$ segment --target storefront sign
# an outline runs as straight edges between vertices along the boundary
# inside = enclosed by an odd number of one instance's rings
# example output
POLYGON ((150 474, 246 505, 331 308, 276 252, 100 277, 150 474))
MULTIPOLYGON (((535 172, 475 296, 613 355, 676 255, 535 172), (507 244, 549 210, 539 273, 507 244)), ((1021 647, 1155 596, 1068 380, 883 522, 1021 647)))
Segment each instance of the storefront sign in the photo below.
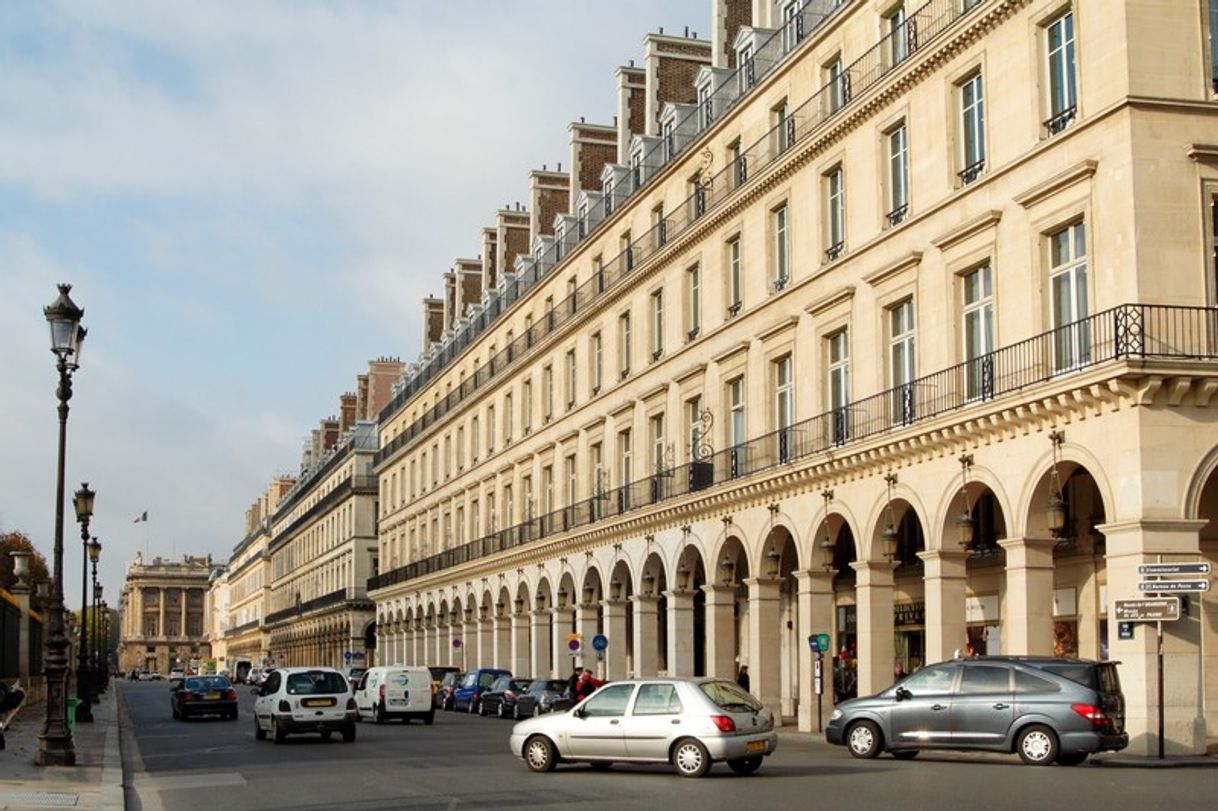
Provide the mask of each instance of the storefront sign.
POLYGON ((999 600, 998 595, 981 595, 965 598, 965 619, 967 623, 997 623, 999 619, 999 600))
POLYGON ((1053 593, 1053 617, 1069 617, 1077 614, 1077 606, 1076 589, 1072 587, 1066 588, 1055 589, 1053 593))
POLYGON ((894 625, 898 627, 909 626, 920 626, 925 624, 925 607, 924 602, 899 603, 894 605, 894 625))

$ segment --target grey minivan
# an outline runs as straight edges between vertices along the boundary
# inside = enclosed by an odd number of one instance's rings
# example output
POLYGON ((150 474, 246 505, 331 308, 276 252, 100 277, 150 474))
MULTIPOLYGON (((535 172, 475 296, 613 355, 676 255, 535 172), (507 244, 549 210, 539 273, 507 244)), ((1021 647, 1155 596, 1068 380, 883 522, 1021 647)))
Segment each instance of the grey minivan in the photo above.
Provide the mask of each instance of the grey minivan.
POLYGON ((1094 752, 1125 749, 1129 738, 1124 729, 1125 705, 1115 662, 1043 657, 992 657, 956 660, 924 667, 877 695, 845 701, 836 708, 825 731, 828 742, 846 746, 855 758, 872 758, 886 750, 898 758, 913 758, 923 749, 981 750, 1018 753, 1027 765, 1078 765, 1094 752))

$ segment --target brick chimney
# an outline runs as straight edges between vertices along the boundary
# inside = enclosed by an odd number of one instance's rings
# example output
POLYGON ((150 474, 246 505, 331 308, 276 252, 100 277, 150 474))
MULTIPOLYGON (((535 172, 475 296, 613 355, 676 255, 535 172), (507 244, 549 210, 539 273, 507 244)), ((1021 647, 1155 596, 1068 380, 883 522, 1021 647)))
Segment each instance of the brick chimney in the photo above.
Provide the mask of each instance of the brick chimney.
POLYGON ((340 423, 338 418, 331 416, 320 421, 319 429, 321 437, 323 452, 327 452, 336 446, 340 433, 340 423))
POLYGON ((451 328, 458 314, 457 291, 457 284, 456 275, 451 271, 443 273, 443 284, 444 292, 442 297, 444 302, 443 325, 444 330, 451 328))
POLYGON ((358 419, 373 422, 378 420, 380 412, 393 398, 393 386, 400 377, 404 369, 404 363, 397 357, 381 357, 369 362, 369 371, 365 378, 366 399, 363 404, 363 410, 357 409, 358 419))
POLYGON ((497 270, 495 279, 489 281, 484 274, 482 285, 484 290, 492 288, 497 281, 499 273, 512 271, 517 255, 529 254, 531 241, 530 232, 530 215, 529 210, 518 205, 514 208, 505 208, 496 213, 496 253, 495 266, 497 270))
POLYGON ((474 259, 457 259, 453 268, 457 307, 456 312, 458 317, 462 316, 470 305, 480 302, 482 293, 483 265, 481 257, 474 259))
POLYGON ((616 75, 618 92, 617 139, 617 164, 629 165, 629 155, 631 139, 634 134, 644 134, 646 129, 645 114, 646 77, 643 69, 634 67, 632 60, 630 65, 617 68, 616 75))
POLYGON ((496 227, 487 227, 482 230, 481 274, 479 282, 480 289, 492 289, 499 279, 498 252, 498 233, 496 227))
MULTIPOLYGON (((754 23, 754 0, 713 0, 712 41, 713 60, 714 67, 736 69, 736 54, 732 46, 740 29, 746 26, 767 27, 759 21, 754 23)), ((762 2, 763 6, 771 4, 762 2)), ((764 10, 758 9, 759 14, 764 10)))
POLYGON ((660 136, 659 116, 666 103, 694 104, 698 101, 694 81, 699 70, 712 63, 712 46, 709 41, 679 36, 669 36, 661 33, 646 35, 644 65, 646 86, 645 93, 645 111, 646 135, 660 136))
POLYGON ((432 343, 438 343, 441 339, 444 328, 444 299, 434 297, 428 297, 423 299, 423 347, 425 351, 432 343))
POLYGON ((543 170, 532 170, 529 175, 530 187, 530 221, 529 240, 530 244, 539 235, 552 235, 554 231, 554 219, 560 213, 566 211, 569 194, 570 178, 568 174, 560 171, 543 170))
POLYGON ((577 200, 581 191, 601 191, 600 176, 604 165, 616 162, 617 148, 617 129, 613 126, 589 124, 582 121, 569 125, 571 149, 570 184, 567 212, 577 212, 577 200))
POLYGON ((347 392, 340 396, 340 432, 344 433, 348 430, 355 424, 357 417, 357 397, 355 393, 347 392))

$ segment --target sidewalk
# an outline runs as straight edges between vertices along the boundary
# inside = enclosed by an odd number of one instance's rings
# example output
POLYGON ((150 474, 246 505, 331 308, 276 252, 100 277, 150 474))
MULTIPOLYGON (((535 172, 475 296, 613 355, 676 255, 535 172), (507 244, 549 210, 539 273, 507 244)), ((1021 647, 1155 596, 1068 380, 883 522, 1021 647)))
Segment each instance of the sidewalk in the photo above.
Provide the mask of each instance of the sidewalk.
POLYGON ((45 705, 41 703, 25 705, 6 734, 7 749, 0 751, 0 811, 21 811, 59 807, 121 811, 124 807, 116 690, 113 685, 93 708, 94 724, 77 724, 74 739, 77 766, 71 767, 41 767, 33 764, 45 715, 45 705))

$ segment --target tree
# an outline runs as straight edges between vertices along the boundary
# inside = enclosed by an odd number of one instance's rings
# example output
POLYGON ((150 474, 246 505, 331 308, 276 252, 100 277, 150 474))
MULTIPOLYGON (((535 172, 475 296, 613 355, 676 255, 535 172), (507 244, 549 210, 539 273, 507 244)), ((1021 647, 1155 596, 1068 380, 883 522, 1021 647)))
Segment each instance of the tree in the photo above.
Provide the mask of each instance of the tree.
MULTIPOLYGON (((0 534, 0 587, 10 591, 16 584, 16 578, 14 574, 14 562, 9 553, 16 550, 23 550, 31 553, 27 585, 34 591, 33 585, 44 580, 49 582, 50 576, 46 561, 42 554, 36 549, 31 539, 19 530, 0 534)), ((31 597, 31 606, 37 611, 43 610, 42 602, 34 592, 31 597)))

